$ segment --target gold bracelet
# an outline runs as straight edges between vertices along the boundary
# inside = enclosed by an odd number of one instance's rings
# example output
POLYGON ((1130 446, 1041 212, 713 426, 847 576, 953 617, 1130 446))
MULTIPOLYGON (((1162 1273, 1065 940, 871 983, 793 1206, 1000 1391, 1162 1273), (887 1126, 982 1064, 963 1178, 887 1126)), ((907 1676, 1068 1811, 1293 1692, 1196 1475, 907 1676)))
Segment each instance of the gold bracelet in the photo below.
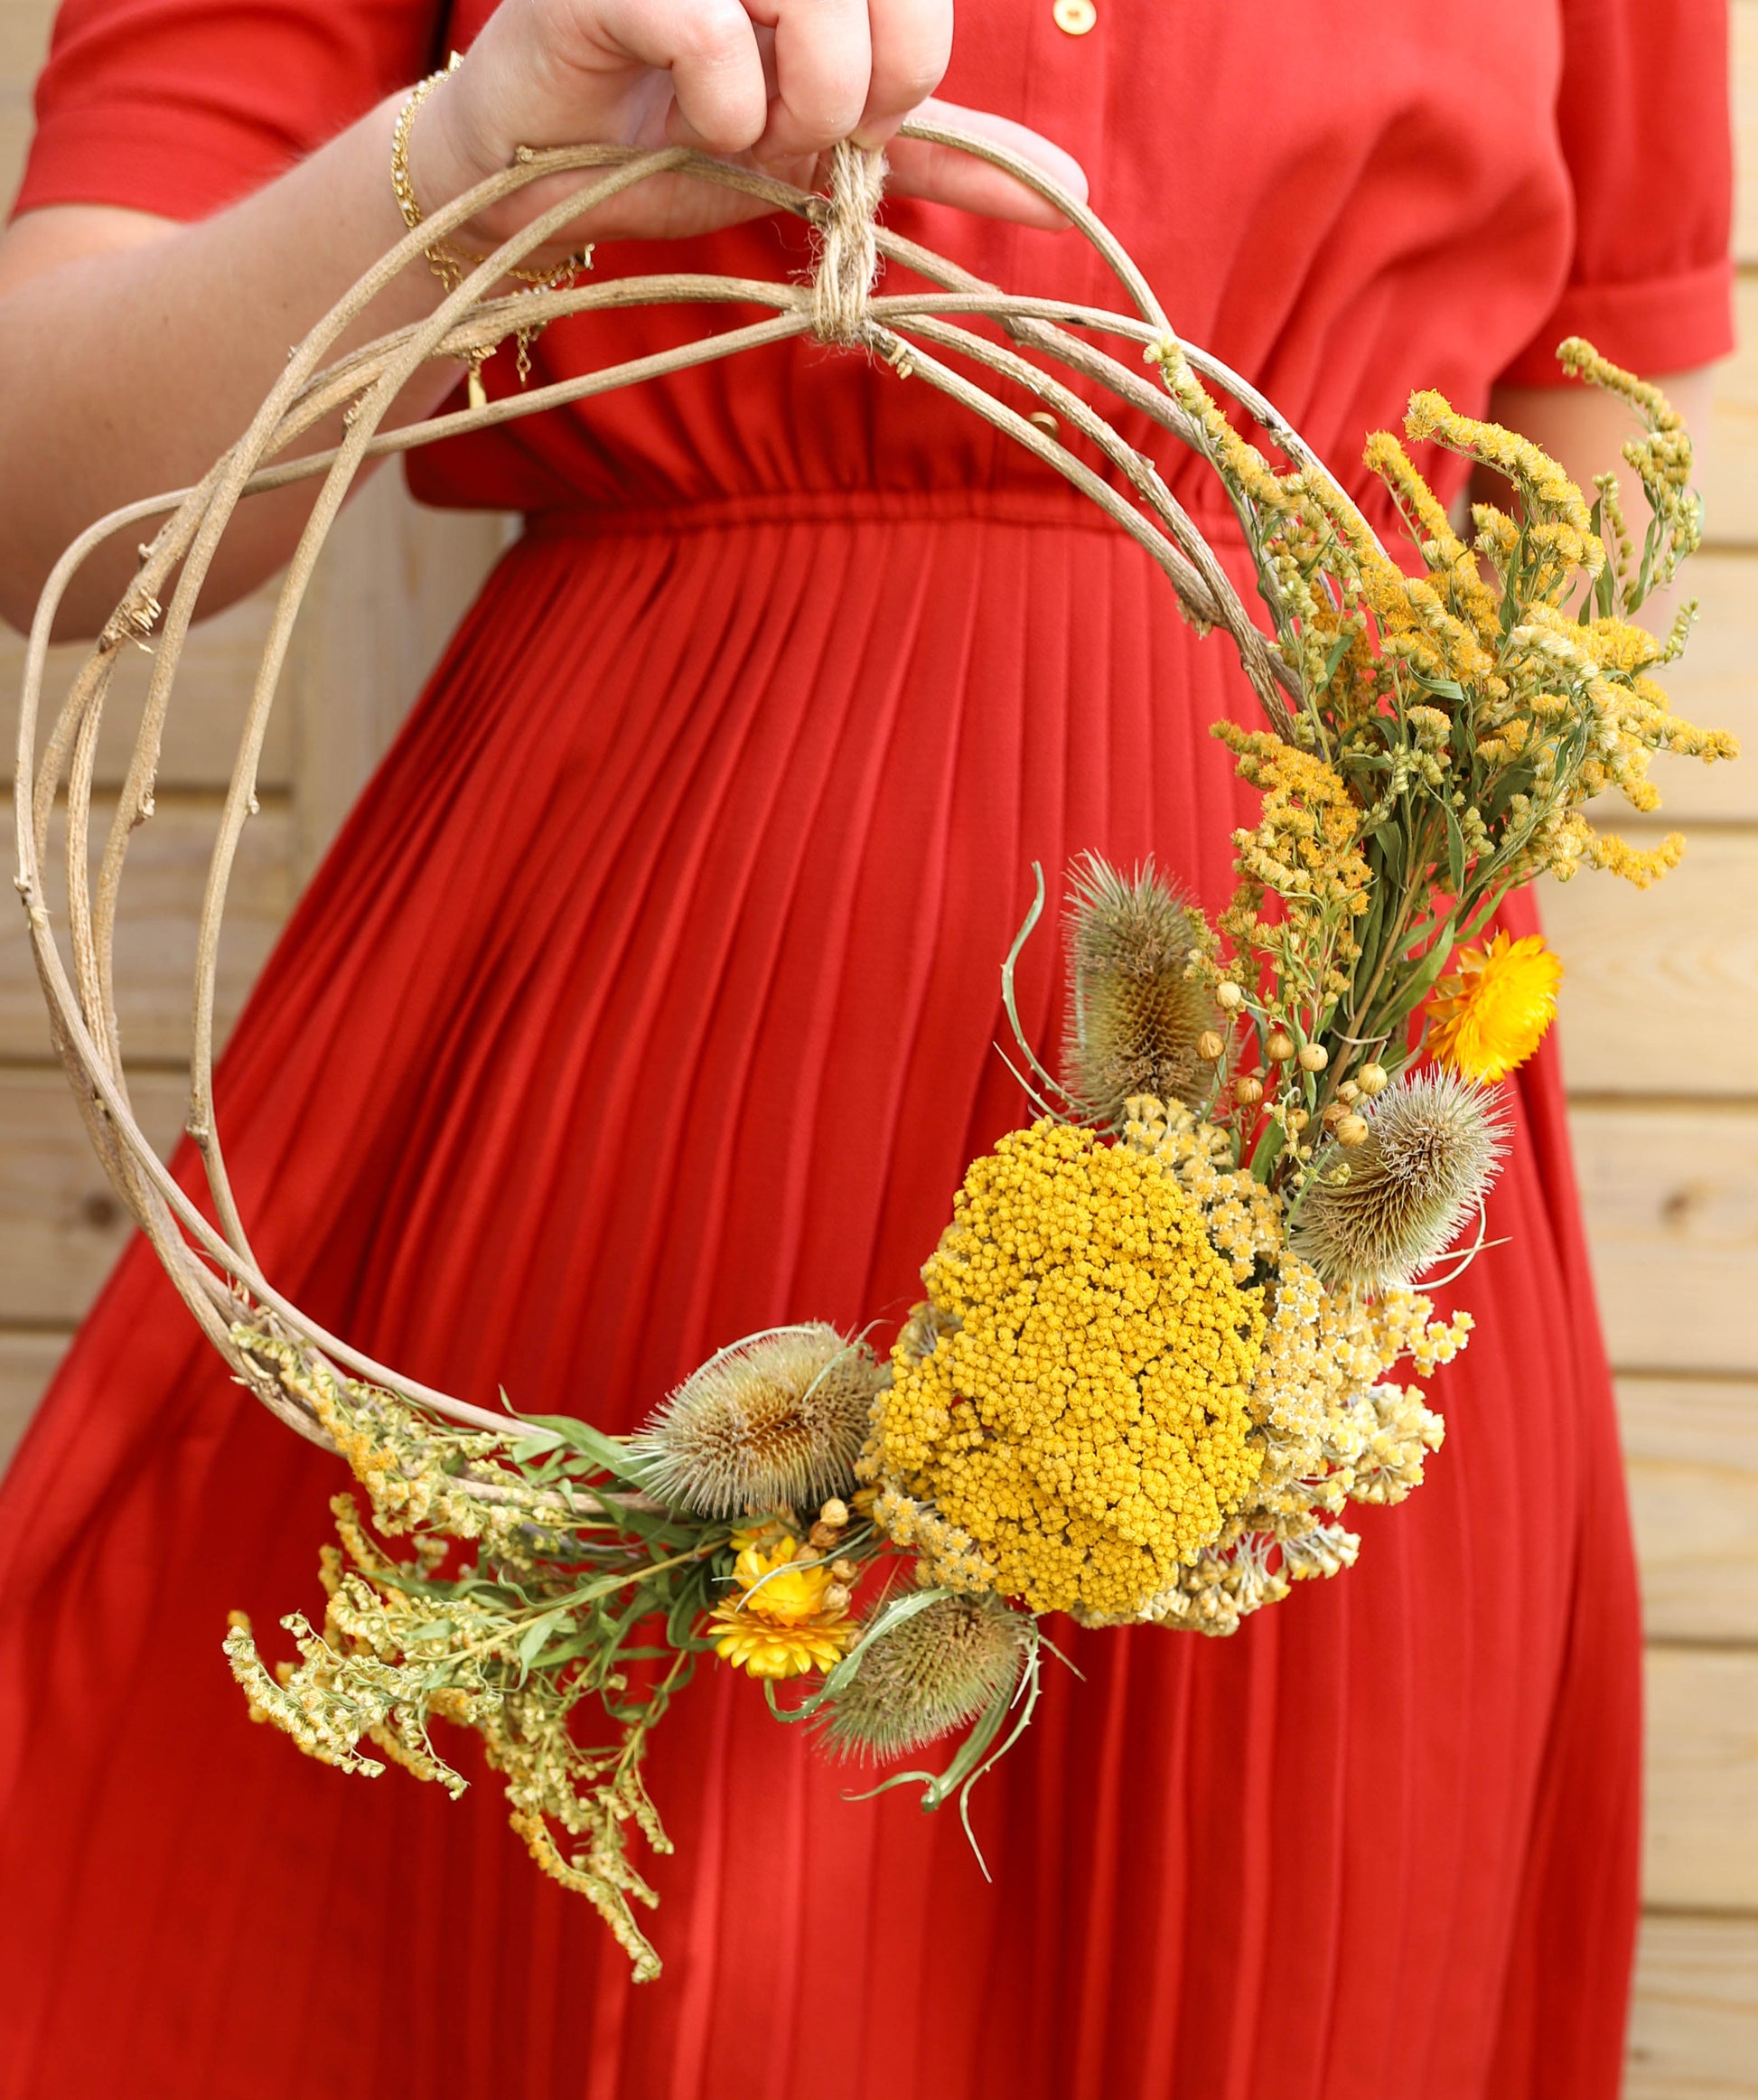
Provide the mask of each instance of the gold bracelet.
MULTIPOLYGON (((428 94, 462 64, 462 54, 454 50, 447 65, 417 82, 405 100, 394 126, 391 161, 392 189, 407 227, 412 231, 423 225, 425 217, 414 190, 408 164, 408 145, 415 117, 428 94)), ((535 292, 556 290, 591 265, 593 248, 590 243, 546 271, 510 267, 502 273, 535 292)), ((425 249, 427 264, 448 293, 454 290, 485 258, 458 248, 443 238, 425 249)), ((471 406, 482 407, 486 399, 481 370, 493 349, 488 346, 468 357, 471 406)), ((529 346, 539 327, 516 328, 519 377, 522 384, 529 373, 529 346)))

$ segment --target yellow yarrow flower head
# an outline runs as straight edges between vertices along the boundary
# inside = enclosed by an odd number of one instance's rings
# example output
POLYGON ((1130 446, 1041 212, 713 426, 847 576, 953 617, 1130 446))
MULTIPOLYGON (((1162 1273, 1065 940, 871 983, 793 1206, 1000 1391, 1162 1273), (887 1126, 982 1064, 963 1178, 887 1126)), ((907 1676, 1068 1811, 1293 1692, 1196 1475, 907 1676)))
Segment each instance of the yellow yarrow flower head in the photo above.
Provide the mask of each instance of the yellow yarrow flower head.
POLYGON ((1254 1485, 1262 1458, 1247 1403, 1263 1334, 1260 1290, 1242 1289, 1206 1232, 1201 1211, 1163 1161, 1048 1120, 1008 1135, 968 1169, 949 1229, 923 1271, 932 1317, 912 1322, 893 1355, 894 1383, 875 1406, 875 1434, 863 1466, 886 1486, 874 1514, 896 1533, 887 1512, 901 1512, 940 1580, 932 1538, 941 1530, 991 1577, 988 1586, 1038 1610, 1074 1610, 1088 1617, 1132 1616, 1219 1535, 1254 1485))
POLYGON ((1429 1007, 1429 1048, 1435 1060, 1469 1078, 1486 1083, 1498 1081, 1531 1056, 1557 1013, 1557 992, 1563 974, 1561 961, 1538 935, 1513 940, 1505 931, 1498 932, 1487 947, 1461 950, 1455 973, 1440 980, 1429 1007))
POLYGON ((739 1553, 733 1571, 741 1594, 716 1606, 710 1616, 721 1627, 715 1641, 716 1655, 757 1678, 785 1679, 811 1671, 831 1670, 851 1645, 858 1629, 848 1617, 846 1605, 830 1598, 834 1578, 829 1565, 816 1560, 796 1566, 800 1542, 789 1534, 767 1553, 756 1543, 746 1544, 739 1553))

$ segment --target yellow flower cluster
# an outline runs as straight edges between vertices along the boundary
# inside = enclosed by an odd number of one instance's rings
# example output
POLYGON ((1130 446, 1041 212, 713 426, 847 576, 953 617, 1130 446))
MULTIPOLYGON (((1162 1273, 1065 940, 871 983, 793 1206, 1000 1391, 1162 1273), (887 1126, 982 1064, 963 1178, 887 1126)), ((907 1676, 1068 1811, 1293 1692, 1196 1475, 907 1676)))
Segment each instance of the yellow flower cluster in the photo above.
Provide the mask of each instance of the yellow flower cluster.
POLYGON ((873 1514, 915 1534, 920 1505, 969 1541, 1002 1594, 1024 1598, 1034 1610, 1069 1609, 1097 1617, 1134 1613, 1221 1531, 1255 1481, 1260 1460, 1246 1404, 1263 1329, 1258 1293, 1241 1289, 1205 1233, 1201 1213, 1162 1166, 1134 1149, 1049 1120, 1009 1135, 968 1170, 949 1229, 923 1272, 935 1314, 930 1354, 901 1344, 893 1355, 894 1386, 878 1402, 867 1471, 884 1486, 873 1514))
POLYGON ((1166 1167, 1202 1211, 1211 1242, 1228 1259, 1236 1281, 1248 1281, 1258 1261, 1273 1258, 1282 1247, 1284 1200, 1246 1169, 1232 1167, 1233 1140, 1227 1130, 1199 1119, 1182 1104, 1163 1102, 1152 1096, 1135 1096, 1127 1102, 1123 1139, 1166 1167))
POLYGON ((829 1671, 851 1646, 859 1628, 849 1619, 846 1599, 830 1595, 836 1584, 830 1565, 816 1558, 800 1561, 800 1541, 785 1533, 768 1550, 748 1533, 734 1563, 734 1577, 741 1593, 716 1605, 709 1617, 719 1628, 714 1639, 717 1655, 754 1677, 782 1680, 814 1670, 829 1671))
POLYGON ((493 1500, 469 1492, 478 1470, 504 1448, 510 1439, 487 1432, 472 1432, 420 1412, 392 1391, 336 1377, 323 1362, 254 1327, 239 1323, 231 1335, 253 1373, 311 1411, 369 1496, 377 1528, 392 1537, 425 1527, 480 1543, 513 1565, 528 1561, 536 1539, 531 1520, 543 1497, 508 1487, 497 1474, 493 1500))
MULTIPOLYGON (((1582 338, 1571 337, 1559 346, 1558 356, 1564 370, 1623 399, 1644 427, 1644 435, 1625 443, 1622 457, 1636 470, 1661 533, 1661 558, 1650 573, 1649 590, 1669 583, 1680 563, 1701 546, 1702 510, 1690 488, 1694 448, 1683 421, 1660 389, 1611 362, 1582 338)), ((1626 566, 1634 557, 1610 476, 1598 481, 1606 523, 1626 566)))
POLYGON ((1235 943, 1274 958, 1286 996, 1295 1000, 1340 998, 1348 987, 1349 968, 1359 952, 1351 924, 1370 908, 1370 874, 1361 846, 1363 811, 1340 774, 1326 762, 1266 732, 1220 722, 1212 733, 1233 751, 1241 777, 1263 793, 1258 825, 1232 833, 1240 883, 1220 924, 1235 943), (1267 892, 1282 899, 1286 915, 1266 919, 1261 909, 1267 892), (1318 982, 1305 983, 1314 954, 1322 957, 1318 982))
POLYGON ((1415 442, 1430 440, 1502 474, 1519 492, 1530 520, 1529 533, 1540 535, 1538 544, 1547 550, 1543 572, 1556 582, 1541 584, 1540 590, 1559 587, 1577 568, 1596 578, 1604 562, 1604 549, 1592 529, 1591 514, 1581 491, 1557 461, 1530 441, 1501 426, 1459 414, 1437 391, 1426 390, 1412 394, 1406 422, 1407 432, 1415 442))
POLYGON ((1313 1269, 1291 1252, 1282 1254, 1250 1402, 1265 1458, 1257 1482, 1223 1533, 1138 1615, 1157 1623, 1216 1635, 1230 1635, 1248 1614, 1283 1597, 1292 1581, 1328 1577, 1354 1562, 1360 1541, 1332 1521, 1349 1502, 1393 1504, 1421 1484, 1425 1457, 1443 1441, 1444 1426, 1417 1387, 1385 1383, 1385 1373, 1407 1355, 1423 1375, 1456 1355, 1471 1332, 1469 1314, 1435 1321, 1430 1299, 1410 1289, 1392 1289, 1373 1303, 1326 1293, 1313 1269))

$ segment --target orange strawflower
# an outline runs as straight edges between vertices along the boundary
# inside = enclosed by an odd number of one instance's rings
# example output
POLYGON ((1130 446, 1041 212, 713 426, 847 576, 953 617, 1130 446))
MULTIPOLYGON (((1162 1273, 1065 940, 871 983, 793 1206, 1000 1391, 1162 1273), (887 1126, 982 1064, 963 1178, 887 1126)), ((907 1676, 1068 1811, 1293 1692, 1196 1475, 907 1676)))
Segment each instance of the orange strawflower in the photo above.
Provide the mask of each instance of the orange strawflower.
POLYGON ((784 1679, 813 1670, 827 1671, 834 1667, 853 1643, 859 1628, 848 1618, 846 1602, 830 1598, 834 1580, 829 1565, 816 1560, 796 1567, 800 1542, 785 1534, 772 1552, 765 1553, 755 1542, 761 1533, 735 1533, 734 1543, 749 1539, 738 1554, 734 1573, 741 1594, 716 1606, 711 1615, 720 1628, 715 1637, 715 1654, 756 1678, 784 1679))
POLYGON ((1563 974, 1561 961, 1538 934, 1515 939, 1499 931, 1486 948, 1467 948, 1458 952, 1456 973, 1440 980, 1429 1006, 1429 1049, 1436 1061, 1471 1079, 1485 1083, 1498 1081, 1531 1056, 1557 1013, 1557 990, 1563 974))

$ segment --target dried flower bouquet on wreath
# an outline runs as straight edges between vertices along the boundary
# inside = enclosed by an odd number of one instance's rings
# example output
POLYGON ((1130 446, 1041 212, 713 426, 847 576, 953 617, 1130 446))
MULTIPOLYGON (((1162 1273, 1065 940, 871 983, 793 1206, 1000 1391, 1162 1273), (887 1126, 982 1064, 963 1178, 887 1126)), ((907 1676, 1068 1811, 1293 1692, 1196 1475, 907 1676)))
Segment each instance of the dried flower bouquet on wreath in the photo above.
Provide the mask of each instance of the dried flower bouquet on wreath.
MULTIPOLYGON (((624 1439, 566 1416, 493 1415, 399 1379, 326 1336, 255 1271, 202 1115, 207 1050, 198 1042, 197 1126, 224 1233, 194 1214, 134 1131, 116 1076, 41 937, 45 983, 93 1099, 117 1175, 189 1300, 245 1381, 290 1420, 334 1444, 356 1476, 321 1559, 323 1622, 287 1617, 298 1659, 267 1664, 241 1615, 224 1645, 254 1713, 344 1771, 379 1774, 387 1758, 459 1793, 445 1729, 472 1730, 539 1867, 595 1904, 643 1979, 659 1969, 634 1908, 654 1903, 630 1842, 670 1849, 641 1776, 648 1737, 700 1664, 742 1670, 833 1757, 890 1766, 947 1741, 940 1770, 887 1769, 876 1783, 961 1803, 1031 1721, 1051 1614, 1225 1636, 1302 1580, 1336 1575, 1357 1558, 1349 1505, 1398 1503, 1419 1484, 1443 1428, 1417 1384, 1466 1344, 1469 1314, 1439 1317, 1425 1289, 1470 1262, 1510 1126, 1495 1086, 1535 1050, 1553 1015, 1561 966, 1539 939, 1493 930, 1497 907, 1518 884, 1598 867, 1645 886, 1677 861, 1678 839, 1643 853, 1592 828, 1585 805, 1608 789, 1650 811, 1650 755, 1732 755, 1732 740, 1679 721, 1651 674, 1684 647, 1690 607, 1660 641, 1632 618, 1699 541, 1689 440, 1664 398, 1572 340, 1566 370, 1625 400, 1639 429, 1624 450, 1650 516, 1638 547, 1613 476, 1588 500, 1533 445, 1418 394, 1406 430, 1500 473, 1510 494, 1457 531, 1397 437, 1374 436, 1365 455, 1395 500, 1418 558, 1406 573, 1315 458, 1246 384, 1174 337, 1129 260, 1082 206, 1057 200, 1111 262, 1143 318, 1005 296, 880 230, 845 150, 828 203, 681 156, 579 149, 495 181, 611 164, 596 188, 682 166, 833 223, 814 286, 739 287, 782 311, 727 344, 801 329, 878 350, 893 376, 924 378, 1036 451, 1147 545, 1193 614, 1232 636, 1270 726, 1215 726, 1260 802, 1258 822, 1233 834, 1237 888, 1213 923, 1154 865, 1123 870, 1087 855, 1068 873, 1068 1034, 1052 1070, 1018 1025, 1013 970, 1044 905, 1043 881, 1000 980, 1033 1120, 969 1167, 914 1310, 890 1348, 810 1322, 734 1340, 624 1439), (988 313, 1029 347, 1102 381, 1200 453, 1227 492, 1255 561, 1269 633, 1253 625, 1151 464, 1044 368, 950 323, 951 313, 988 313), (949 347, 1039 396, 1115 467, 1114 483, 935 356, 949 347), (874 247, 948 290, 884 300, 870 295, 874 247), (1157 389, 1068 332, 1078 326, 1141 343, 1157 389), (1279 466, 1222 412, 1203 374, 1245 407, 1279 466), (230 1280, 202 1295, 210 1273, 164 1232, 170 1218, 230 1280)), ((378 416, 420 356, 466 353, 595 301, 593 289, 489 298, 497 271, 579 208, 577 194, 508 245, 378 366, 317 370, 323 340, 267 406, 231 500, 267 450, 311 403, 358 400, 332 476, 366 455, 378 416)), ((166 527, 117 635, 151 627, 177 539, 166 527)), ((552 388, 438 420, 460 428, 566 395, 552 388)), ((728 295, 721 280, 663 279, 651 297, 728 295)), ((934 136, 1042 179, 994 147, 934 136)))
POLYGON ((1484 933, 1509 889, 1538 875, 1604 867, 1643 886, 1676 862, 1679 839, 1644 855, 1592 830, 1582 805, 1609 785, 1650 810, 1650 753, 1730 755, 1730 740, 1678 721, 1650 673, 1684 646, 1688 608, 1662 642, 1629 621, 1698 540, 1688 439, 1660 396, 1571 342, 1566 366, 1628 399, 1645 433, 1626 447, 1651 514, 1638 556, 1609 477, 1590 507, 1551 460, 1520 439, 1418 395, 1407 427, 1507 475, 1511 507, 1478 506, 1463 541, 1395 437, 1368 446, 1410 525, 1425 573, 1409 577, 1368 539, 1323 480, 1275 469, 1216 409, 1174 343, 1155 352, 1244 524, 1300 705, 1285 735, 1215 726, 1262 800, 1258 824, 1235 834, 1237 892, 1214 925, 1150 865, 1125 874, 1090 855, 1073 868, 1067 912, 1070 1029, 1058 1073, 1018 1038, 1038 1119, 972 1164, 890 1359, 823 1324, 737 1341, 686 1380, 638 1437, 616 1440, 561 1417, 474 1434, 444 1425, 388 1391, 310 1373, 294 1351, 241 1326, 238 1343, 309 1400, 370 1498, 373 1530, 341 1495, 323 1631, 290 1617, 301 1661, 270 1674, 240 1619, 226 1645, 256 1712, 345 1769, 380 1771, 362 1743, 457 1791, 463 1784, 430 1739, 432 1718, 475 1729, 538 1863, 595 1902, 644 1976, 658 1965, 629 1906, 654 1899, 628 1856, 627 1832, 668 1849, 640 1772, 647 1735, 703 1655, 764 1680, 776 1717, 811 1727, 831 1755, 886 1762, 961 1736, 942 1772, 907 1772, 930 1807, 968 1790, 1030 1721, 1043 1647, 1040 1615, 1227 1634, 1302 1579, 1335 1575, 1357 1557, 1346 1505, 1398 1502, 1418 1485, 1443 1424, 1399 1365, 1426 1376, 1465 1345, 1469 1314, 1439 1319, 1419 1280, 1476 1225, 1507 1137, 1493 1085, 1533 1052, 1554 1014, 1560 965, 1540 939, 1484 933), (496 1485, 493 1502, 458 1493, 458 1477, 496 1485))

